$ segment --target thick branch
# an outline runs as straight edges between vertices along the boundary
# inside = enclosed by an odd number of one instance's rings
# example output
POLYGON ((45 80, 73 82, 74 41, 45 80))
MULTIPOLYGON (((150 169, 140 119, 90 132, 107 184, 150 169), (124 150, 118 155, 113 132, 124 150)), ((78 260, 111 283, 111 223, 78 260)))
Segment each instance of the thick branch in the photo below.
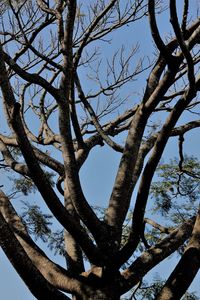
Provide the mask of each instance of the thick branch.
POLYGON ((159 224, 153 220, 149 219, 150 218, 145 218, 144 221, 145 223, 149 224, 153 227, 157 229, 162 233, 168 234, 172 232, 172 229, 170 229, 159 224))
POLYGON ((63 206, 51 186, 40 166, 36 158, 32 147, 29 142, 24 130, 19 114, 19 108, 16 102, 9 82, 7 73, 5 65, 3 59, 0 62, 0 84, 5 102, 6 104, 9 117, 9 121, 17 137, 18 144, 21 150, 30 172, 31 177, 49 208, 58 220, 76 239, 80 241, 81 246, 88 257, 90 257, 96 261, 98 256, 101 262, 97 249, 87 235, 75 220, 72 220, 70 215, 63 206), (94 252, 96 254, 93 256, 94 252))
POLYGON ((82 284, 75 279, 71 278, 70 273, 58 265, 49 260, 42 250, 34 243, 28 234, 24 225, 14 209, 8 198, 1 190, 0 193, 0 211, 14 233, 17 239, 32 262, 35 266, 41 273, 47 281, 55 287, 55 288, 60 289, 66 292, 72 292, 81 293, 82 288, 81 286, 82 284))
POLYGON ((151 155, 144 169, 141 179, 140 185, 138 191, 135 205, 133 213, 132 224, 132 230, 130 234, 129 240, 121 251, 121 259, 118 259, 120 262, 123 257, 123 261, 126 261, 136 249, 138 245, 140 238, 141 233, 143 230, 143 220, 146 206, 149 194, 150 185, 156 168, 159 162, 168 140, 170 136, 172 130, 185 108, 192 99, 194 95, 190 93, 190 90, 185 93, 184 97, 179 100, 172 111, 169 115, 162 129, 159 133, 154 147, 151 155))
POLYGON ((178 19, 176 7, 176 0, 171 0, 170 3, 170 15, 171 19, 170 20, 172 24, 178 42, 185 58, 187 62, 188 70, 188 78, 190 86, 190 88, 192 91, 195 87, 195 82, 194 67, 193 60, 187 45, 185 44, 179 24, 178 19))
POLYGON ((188 245, 185 250, 183 255, 174 270, 171 274, 164 286, 158 295, 155 299, 158 300, 173 300, 180 299, 185 293, 189 287, 196 275, 200 267, 200 210, 197 215, 194 227, 191 238, 188 245))
POLYGON ((63 48, 64 72, 60 84, 60 98, 58 102, 59 112, 59 126, 61 137, 62 147, 62 151, 64 163, 65 172, 67 180, 68 188, 71 200, 75 208, 77 213, 81 219, 91 232, 96 240, 98 245, 105 246, 105 244, 101 242, 105 237, 105 228, 103 228, 103 225, 94 212, 88 203, 83 193, 79 177, 78 170, 78 166, 75 157, 74 153, 74 149, 71 130, 69 105, 70 97, 70 91, 73 85, 73 81, 74 71, 72 49, 73 44, 72 40, 73 36, 73 25, 75 20, 76 6, 76 1, 70 1, 68 8, 68 14, 67 16, 65 33, 63 43, 63 48))
POLYGON ((133 262, 129 268, 122 273, 122 274, 126 280, 124 284, 122 289, 123 293, 127 291, 135 285, 154 267, 178 249, 190 236, 192 232, 195 221, 195 217, 183 223, 180 227, 175 229, 166 237, 156 245, 152 247, 145 252, 133 262))
POLYGON ((163 42, 160 36, 156 22, 155 13, 155 1, 153 0, 149 0, 148 3, 149 19, 150 23, 151 31, 152 36, 157 47, 161 54, 166 60, 168 64, 172 64, 173 60, 173 57, 168 49, 163 42))
POLYGON ((175 69, 167 72, 160 83, 153 92, 147 102, 145 98, 143 103, 138 107, 137 111, 133 117, 125 145, 123 155, 122 155, 117 175, 115 181, 108 208, 106 218, 106 222, 116 230, 115 234, 118 234, 116 240, 120 239, 121 229, 127 212, 130 204, 131 197, 133 190, 133 183, 132 178, 134 170, 136 164, 140 146, 145 128, 149 117, 154 109, 160 101, 162 97, 166 92, 171 85, 175 76, 177 66, 175 66, 175 69))
POLYGON ((58 299, 65 300, 69 298, 51 286, 36 268, 33 264, 20 244, 17 239, 14 235, 0 212, 0 245, 4 251, 10 261, 16 270, 28 287, 34 296, 38 299, 44 299, 46 296, 50 299, 58 299))

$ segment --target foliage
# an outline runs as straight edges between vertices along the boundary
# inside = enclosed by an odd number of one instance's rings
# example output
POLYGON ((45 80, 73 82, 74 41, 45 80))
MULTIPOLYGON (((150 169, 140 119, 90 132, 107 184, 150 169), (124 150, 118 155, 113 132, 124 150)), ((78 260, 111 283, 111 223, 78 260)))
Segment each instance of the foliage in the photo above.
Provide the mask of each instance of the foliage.
POLYGON ((48 238, 48 246, 50 250, 54 252, 54 255, 58 254, 64 256, 66 256, 66 253, 64 241, 64 235, 62 230, 60 231, 57 230, 56 232, 51 232, 51 233, 48 238))
MULTIPOLYGON (((34 183, 31 178, 30 178, 26 176, 21 176, 17 178, 8 177, 12 183, 12 188, 14 192, 16 191, 20 192, 24 195, 27 196, 31 193, 35 193, 37 190, 37 189, 34 183)), ((53 179, 54 175, 52 172, 45 172, 45 174, 49 181, 52 186, 55 184, 53 179)))
POLYGON ((22 201, 23 203, 21 218, 29 233, 33 236, 35 240, 40 239, 46 244, 47 244, 50 250, 54 252, 54 255, 60 254, 59 255, 65 256, 66 254, 64 243, 63 230, 56 230, 54 233, 52 226, 53 222, 52 217, 52 215, 44 213, 38 205, 34 204, 30 204, 26 201, 22 201))
POLYGON ((155 206, 154 211, 159 210, 162 215, 170 215, 172 221, 176 223, 181 221, 194 215, 198 209, 198 204, 200 189, 200 179, 199 175, 200 171, 200 163, 198 159, 199 158, 186 156, 181 171, 179 165, 179 160, 177 159, 170 160, 168 164, 163 163, 159 165, 157 172, 157 176, 158 180, 153 183, 151 189, 151 193, 152 197, 155 201, 155 206))
POLYGON ((25 195, 26 197, 29 193, 33 192, 36 192, 37 190, 33 182, 30 178, 26 177, 22 177, 22 176, 19 178, 10 178, 11 181, 13 181, 13 190, 15 191, 19 191, 25 195))
MULTIPOLYGON (((150 285, 145 281, 141 283, 140 284, 131 294, 131 297, 127 298, 127 300, 154 300, 158 293, 161 289, 165 281, 160 278, 159 276, 155 276, 151 285, 150 285)), ((186 292, 184 296, 180 299, 185 300, 197 300, 200 298, 198 297, 197 297, 195 293, 192 293, 186 292)))
POLYGON ((29 233, 34 236, 35 239, 41 238, 43 242, 47 242, 49 236, 51 232, 50 225, 52 225, 52 217, 51 215, 42 213, 41 208, 37 205, 32 205, 27 202, 23 202, 23 212, 21 216, 23 221, 24 222, 29 233))

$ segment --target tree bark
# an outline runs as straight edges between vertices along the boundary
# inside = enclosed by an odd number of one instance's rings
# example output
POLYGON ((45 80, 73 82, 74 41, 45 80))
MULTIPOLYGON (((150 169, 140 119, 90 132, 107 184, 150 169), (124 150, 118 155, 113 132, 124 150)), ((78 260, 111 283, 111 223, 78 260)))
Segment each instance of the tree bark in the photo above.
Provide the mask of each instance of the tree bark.
POLYGON ((69 298, 63 294, 51 285, 42 275, 34 265, 14 235, 1 213, 0 214, 0 245, 13 266, 16 270, 29 289, 36 298, 37 299, 52 299, 69 300, 69 298))
POLYGON ((200 267, 200 210, 199 210, 194 227, 191 238, 187 247, 182 257, 174 270, 169 277, 166 283, 156 298, 156 300, 176 300, 181 298, 187 290, 195 277, 200 267))

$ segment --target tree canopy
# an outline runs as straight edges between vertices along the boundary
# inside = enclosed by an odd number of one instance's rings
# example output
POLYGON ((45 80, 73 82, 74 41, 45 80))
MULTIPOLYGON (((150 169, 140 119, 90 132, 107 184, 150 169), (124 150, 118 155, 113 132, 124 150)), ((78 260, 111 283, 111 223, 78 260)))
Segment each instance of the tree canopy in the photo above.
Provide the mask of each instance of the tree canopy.
MULTIPOLYGON (((187 292, 200 267, 200 216, 199 212, 200 164, 198 157, 185 152, 184 143, 200 128, 199 97, 200 84, 199 67, 200 22, 198 1, 178 1, 112 0, 88 1, 70 0, 2 1, 0 3, 0 83, 1 91, 0 166, 3 178, 0 193, 0 245, 8 258, 31 292, 38 299, 71 299, 78 300, 123 299, 128 292, 128 299, 197 299, 195 295, 187 292), (87 169, 87 162, 96 150, 98 154, 108 149, 118 158, 118 164, 108 198, 100 204, 86 196, 81 175, 82 168, 87 169), (179 260, 166 281, 159 279, 150 285, 142 278, 158 264, 175 252, 179 253, 179 260), (48 257, 50 251, 65 258, 65 265, 59 265, 48 257), (165 160, 166 150, 172 139, 177 141, 170 159, 165 160), (44 252, 40 247, 39 239, 50 249, 44 252), (33 196, 38 199, 33 203, 33 196)), ((110 172, 103 158, 101 162, 105 174, 110 172)), ((97 168, 95 177, 101 176, 97 168)))

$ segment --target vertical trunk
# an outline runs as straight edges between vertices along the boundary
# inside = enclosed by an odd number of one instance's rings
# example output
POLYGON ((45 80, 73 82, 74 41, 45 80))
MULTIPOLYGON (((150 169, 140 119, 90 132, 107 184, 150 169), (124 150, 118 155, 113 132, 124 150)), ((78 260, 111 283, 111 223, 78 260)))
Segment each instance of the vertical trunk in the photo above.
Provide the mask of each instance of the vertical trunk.
MULTIPOLYGON (((77 275, 82 273, 84 270, 84 266, 82 253, 81 249, 75 240, 69 232, 65 230, 64 235, 65 249, 67 257, 66 258, 68 271, 72 273, 77 275)), ((79 220, 79 218, 77 215, 73 205, 71 201, 69 191, 67 186, 67 182, 65 179, 64 183, 65 185, 64 190, 65 206, 67 210, 72 216, 75 219, 79 220)), ((76 295, 72 294, 72 300, 82 300, 82 298, 76 295)))
MULTIPOLYGON (((80 247, 71 234, 67 231, 65 231, 64 236, 66 255, 67 253, 67 266, 69 271, 77 275, 83 272, 84 272, 84 266, 82 252, 80 247)), ((77 220, 77 222, 79 222, 79 218, 77 214, 76 213, 75 209, 71 200, 67 184, 67 180, 65 180, 64 183, 65 184, 64 189, 65 207, 68 212, 69 212, 73 219, 77 220)))

